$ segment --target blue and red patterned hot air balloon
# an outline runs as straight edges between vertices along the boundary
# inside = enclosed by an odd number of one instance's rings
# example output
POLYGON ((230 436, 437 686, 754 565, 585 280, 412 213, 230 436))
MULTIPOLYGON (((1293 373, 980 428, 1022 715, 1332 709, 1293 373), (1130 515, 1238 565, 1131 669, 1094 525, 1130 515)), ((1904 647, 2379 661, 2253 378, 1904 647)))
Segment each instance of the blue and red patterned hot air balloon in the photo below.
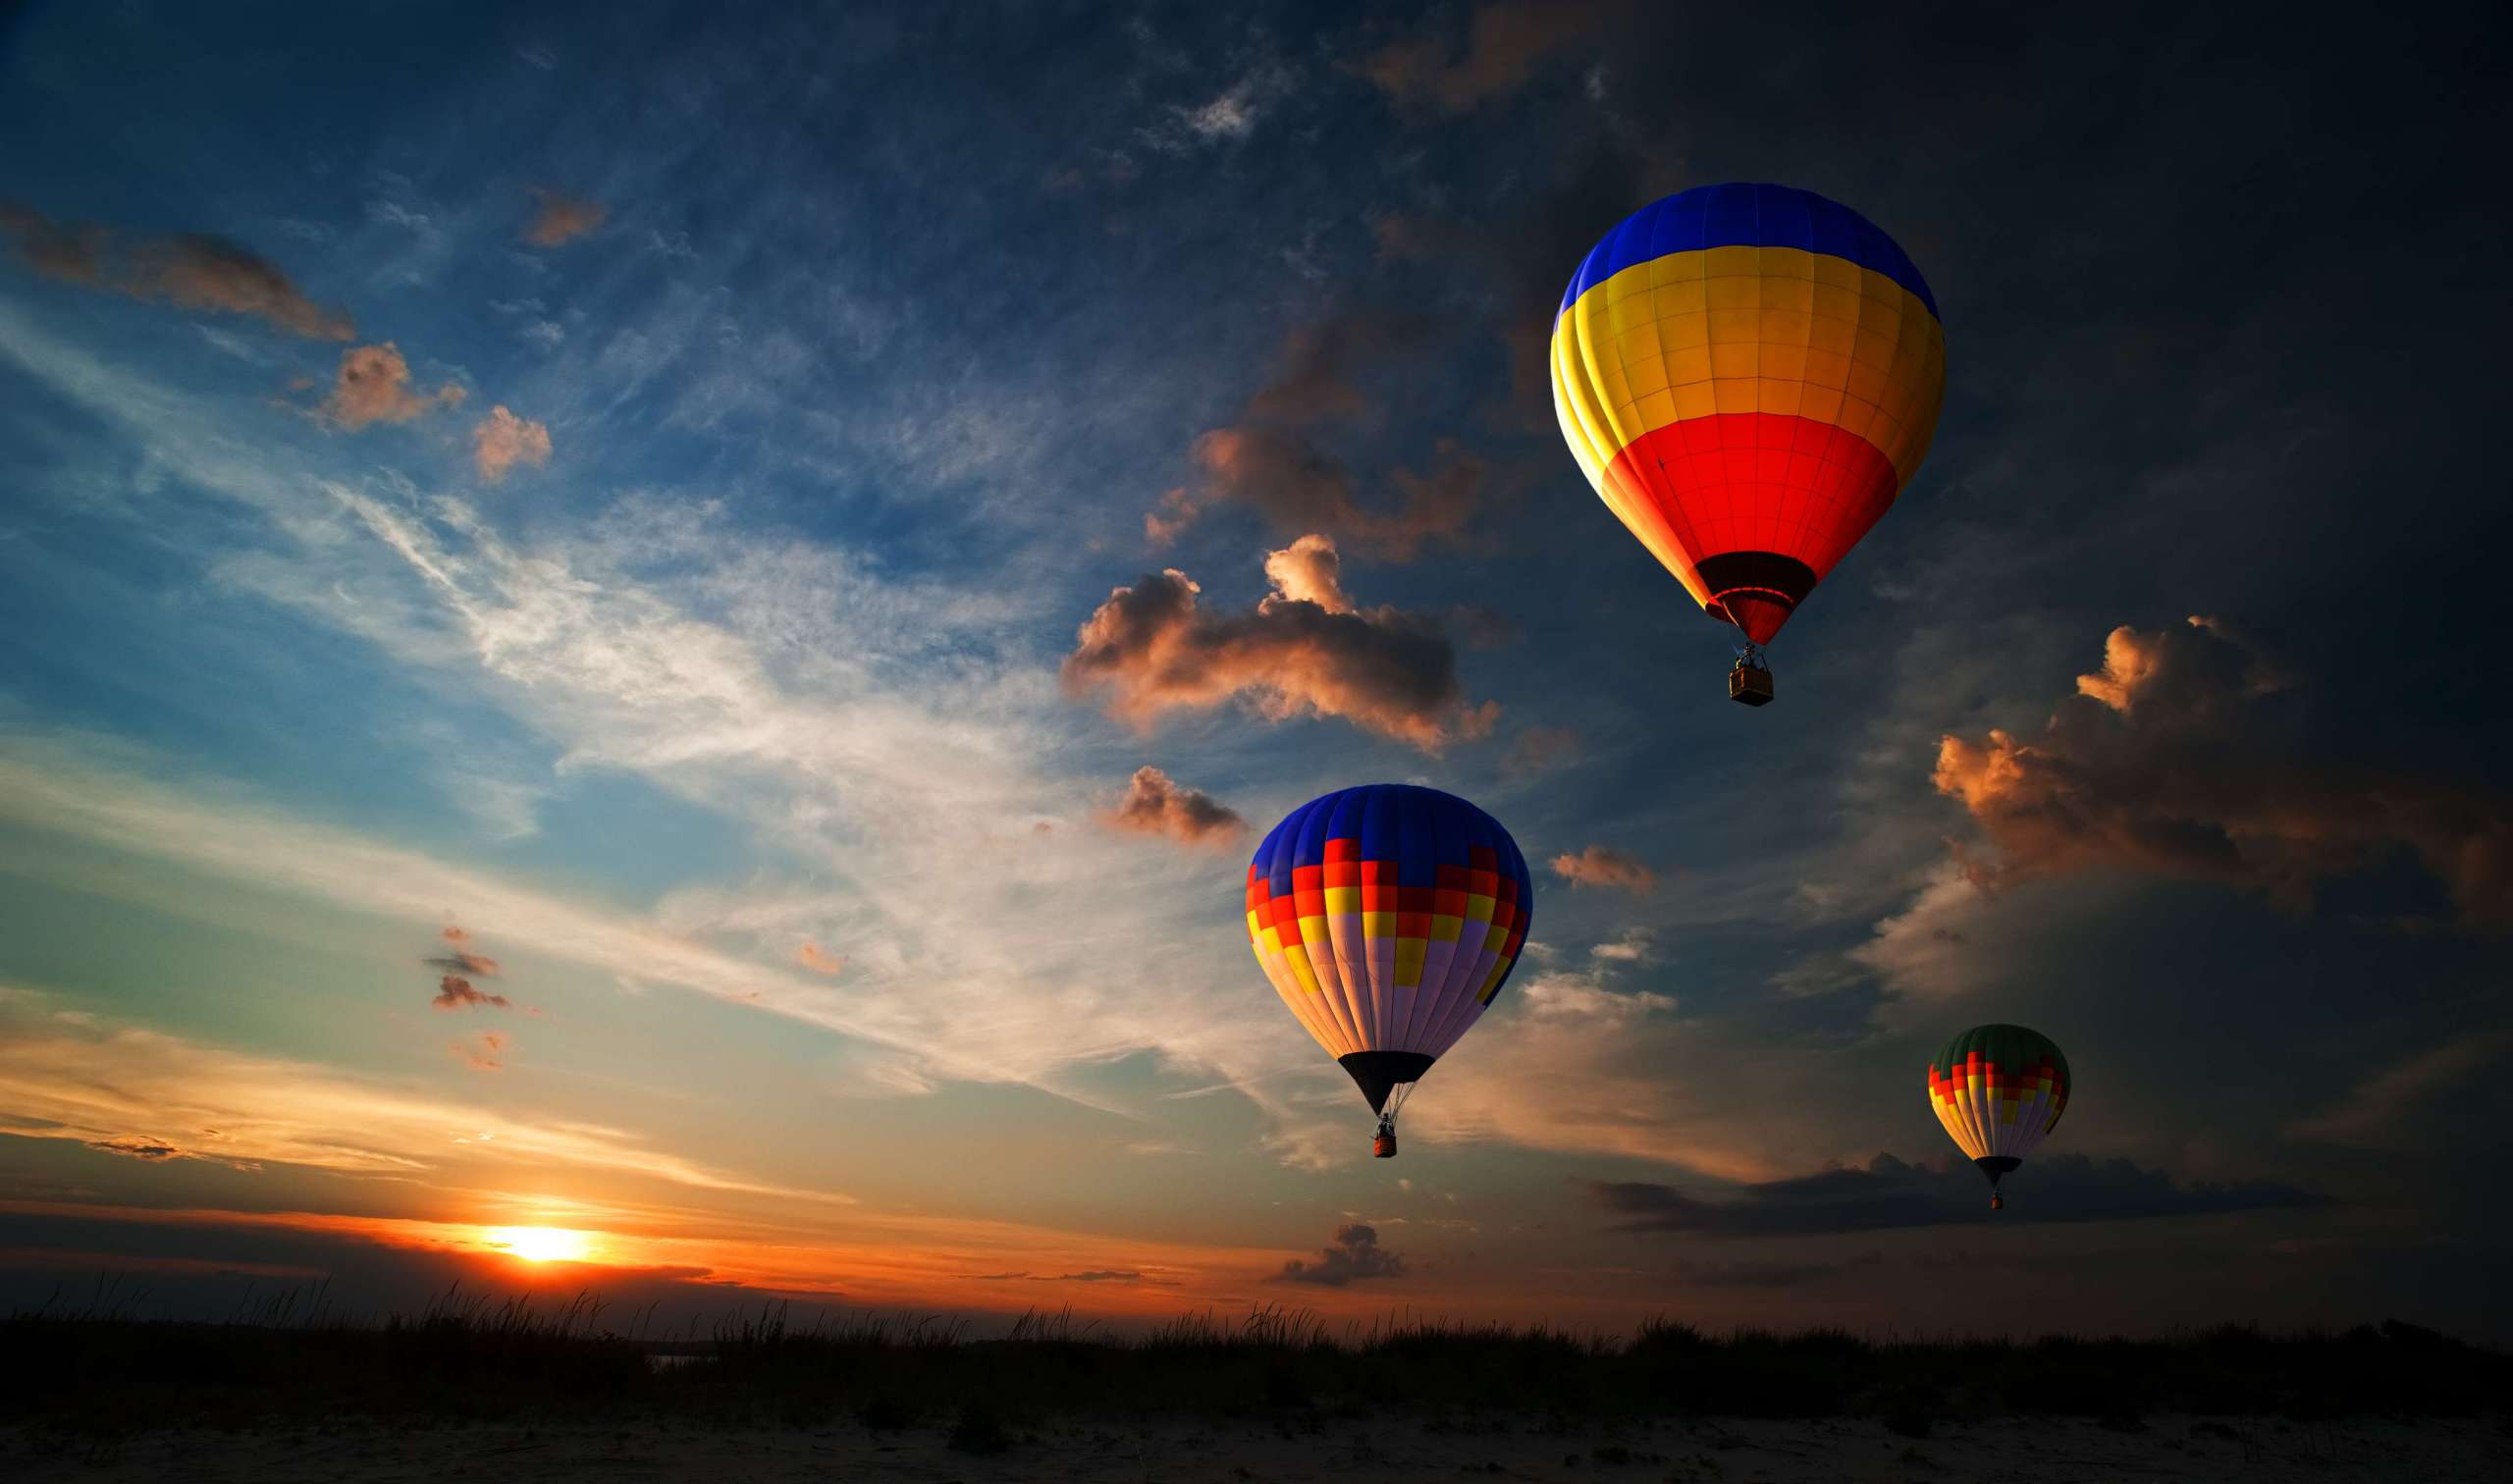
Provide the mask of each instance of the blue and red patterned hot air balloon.
POLYGON ((1556 411, 1573 453, 1607 505, 1711 614, 1742 629, 1747 645, 1731 681, 1732 697, 1758 706, 1772 694, 1760 652, 1916 473, 1933 434, 1945 389, 1945 344, 1936 302, 1919 271, 1891 238, 1855 212, 1811 192, 1772 184, 1733 184, 1692 188, 1641 209, 1607 235, 1578 267, 1562 303, 1551 344, 1556 411))
POLYGON ((1534 893, 1519 847, 1497 822, 1466 800, 1426 787, 1378 783, 1331 792, 1295 810, 1265 836, 1249 869, 1245 901, 1249 930, 1257 959, 1284 1001, 1313 1036, 1353 1078, 1379 1120, 1374 1154, 1394 1155, 1396 1114, 1415 1083, 1474 1024, 1504 984, 1525 941, 1534 893))

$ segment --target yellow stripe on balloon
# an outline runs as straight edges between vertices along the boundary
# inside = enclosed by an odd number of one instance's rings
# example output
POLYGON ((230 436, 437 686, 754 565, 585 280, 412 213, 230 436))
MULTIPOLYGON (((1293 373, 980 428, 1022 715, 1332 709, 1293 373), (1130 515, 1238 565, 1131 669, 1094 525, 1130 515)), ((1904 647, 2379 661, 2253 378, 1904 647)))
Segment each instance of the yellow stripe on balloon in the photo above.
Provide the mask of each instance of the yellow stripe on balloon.
POLYGON ((1567 441, 1593 485, 1604 486, 1603 470, 1622 450, 1648 433, 1676 422, 1722 413, 1758 412, 1799 416, 1842 428, 1875 446, 1906 483, 1926 453, 1944 389, 1944 330, 1919 297, 1891 278, 1843 258, 1788 247, 1728 246, 1673 254, 1627 268, 1591 288, 1562 313, 1552 340, 1556 405, 1567 441))

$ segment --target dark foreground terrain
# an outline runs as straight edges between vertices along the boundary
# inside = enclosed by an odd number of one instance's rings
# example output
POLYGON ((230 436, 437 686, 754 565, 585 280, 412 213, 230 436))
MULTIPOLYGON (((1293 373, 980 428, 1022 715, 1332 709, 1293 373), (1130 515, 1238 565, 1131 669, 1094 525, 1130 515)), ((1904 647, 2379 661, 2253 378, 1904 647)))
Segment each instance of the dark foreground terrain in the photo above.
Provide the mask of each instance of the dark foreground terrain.
POLYGON ((1497 1328, 1394 1325, 1339 1342, 1306 1316, 1264 1310, 1234 1326, 1193 1316, 1134 1340, 1095 1339, 1061 1315, 1024 1320, 1005 1340, 969 1340, 952 1324, 873 1319, 802 1330, 770 1315, 727 1324, 711 1339, 664 1344, 610 1332, 584 1303, 554 1313, 451 1303, 378 1324, 177 1324, 33 1314, 0 1321, 0 1473, 14 1478, 411 1479, 532 1477, 1041 1479, 1286 1479, 1375 1475, 1686 1479, 2513 1478, 2513 1357, 2401 1323, 2289 1337, 2232 1328, 2150 1341, 1873 1342, 1836 1333, 1707 1335, 1661 1323, 1621 1341, 1497 1328))

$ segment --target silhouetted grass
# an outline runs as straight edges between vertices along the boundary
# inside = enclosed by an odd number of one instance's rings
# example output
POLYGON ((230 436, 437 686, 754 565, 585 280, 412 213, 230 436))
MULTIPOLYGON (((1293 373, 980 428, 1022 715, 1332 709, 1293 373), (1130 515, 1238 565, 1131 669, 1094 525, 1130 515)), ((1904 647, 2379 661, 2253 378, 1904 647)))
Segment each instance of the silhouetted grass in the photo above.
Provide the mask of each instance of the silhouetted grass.
POLYGON ((589 1296, 554 1306, 445 1295, 415 1314, 352 1323, 317 1294, 256 1300, 224 1324, 138 1322, 113 1301, 47 1306, 0 1320, 0 1421, 112 1435, 158 1426, 231 1427, 353 1416, 419 1423, 535 1416, 668 1415, 699 1425, 945 1429, 953 1449, 999 1453, 1044 1418, 1081 1414, 1269 1419, 1291 1427, 1397 1410, 1463 1427, 1669 1416, 1874 1417, 1897 1434, 1924 1439, 1940 1421, 2036 1413, 2073 1414, 2132 1428, 2151 1411, 2317 1418, 2350 1415, 2429 1416, 2501 1409, 2513 1389, 2513 1357, 2397 1321, 2336 1333, 2271 1334, 2234 1327, 2155 1340, 1869 1341, 1842 1332, 1710 1334, 1654 1321, 1627 1340, 1498 1326, 1390 1320, 1338 1334, 1310 1312, 1261 1306, 1238 1321, 1189 1314, 1134 1339, 1111 1338, 1066 1311, 1027 1314, 1001 1339, 972 1339, 963 1320, 868 1315, 793 1325, 780 1305, 726 1319, 709 1340, 663 1344, 607 1326, 589 1296))

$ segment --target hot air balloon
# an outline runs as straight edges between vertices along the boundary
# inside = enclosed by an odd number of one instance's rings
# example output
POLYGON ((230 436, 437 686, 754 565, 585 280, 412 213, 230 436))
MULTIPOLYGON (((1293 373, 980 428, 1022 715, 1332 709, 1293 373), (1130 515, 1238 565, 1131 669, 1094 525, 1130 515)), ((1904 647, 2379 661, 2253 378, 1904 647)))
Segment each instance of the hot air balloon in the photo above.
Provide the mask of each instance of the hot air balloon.
POLYGON ((1892 239, 1857 213, 1811 192, 1772 184, 1698 186, 1643 207, 1607 235, 1581 263, 1563 299, 1552 339, 1554 404, 1569 447, 1606 504, 1712 616, 1738 626, 1745 641, 1730 679, 1731 698, 1759 707, 1773 696, 1762 649, 1911 480, 1930 445, 1945 388, 1945 343, 1936 303, 1917 268, 1892 239))
POLYGON ((1526 937, 1533 892, 1525 862, 1506 829, 1475 806, 1437 789, 1378 783, 1330 792, 1293 811, 1264 837, 1248 871, 1246 900, 1248 928, 1256 957, 1281 997, 1320 1045, 1348 1072, 1378 1118, 1373 1154, 1393 1157, 1397 1113, 1415 1085, 1480 1016, 1505 982, 1526 937))
POLYGON ((2057 1126, 2072 1086, 2066 1060, 2056 1044, 2034 1031, 2014 1025, 1993 1024, 1974 1028, 1954 1036, 1930 1064, 1928 1087, 1931 1105, 1945 1129, 1991 1182, 1993 1210, 2005 1206, 1998 1185, 2057 1126))

